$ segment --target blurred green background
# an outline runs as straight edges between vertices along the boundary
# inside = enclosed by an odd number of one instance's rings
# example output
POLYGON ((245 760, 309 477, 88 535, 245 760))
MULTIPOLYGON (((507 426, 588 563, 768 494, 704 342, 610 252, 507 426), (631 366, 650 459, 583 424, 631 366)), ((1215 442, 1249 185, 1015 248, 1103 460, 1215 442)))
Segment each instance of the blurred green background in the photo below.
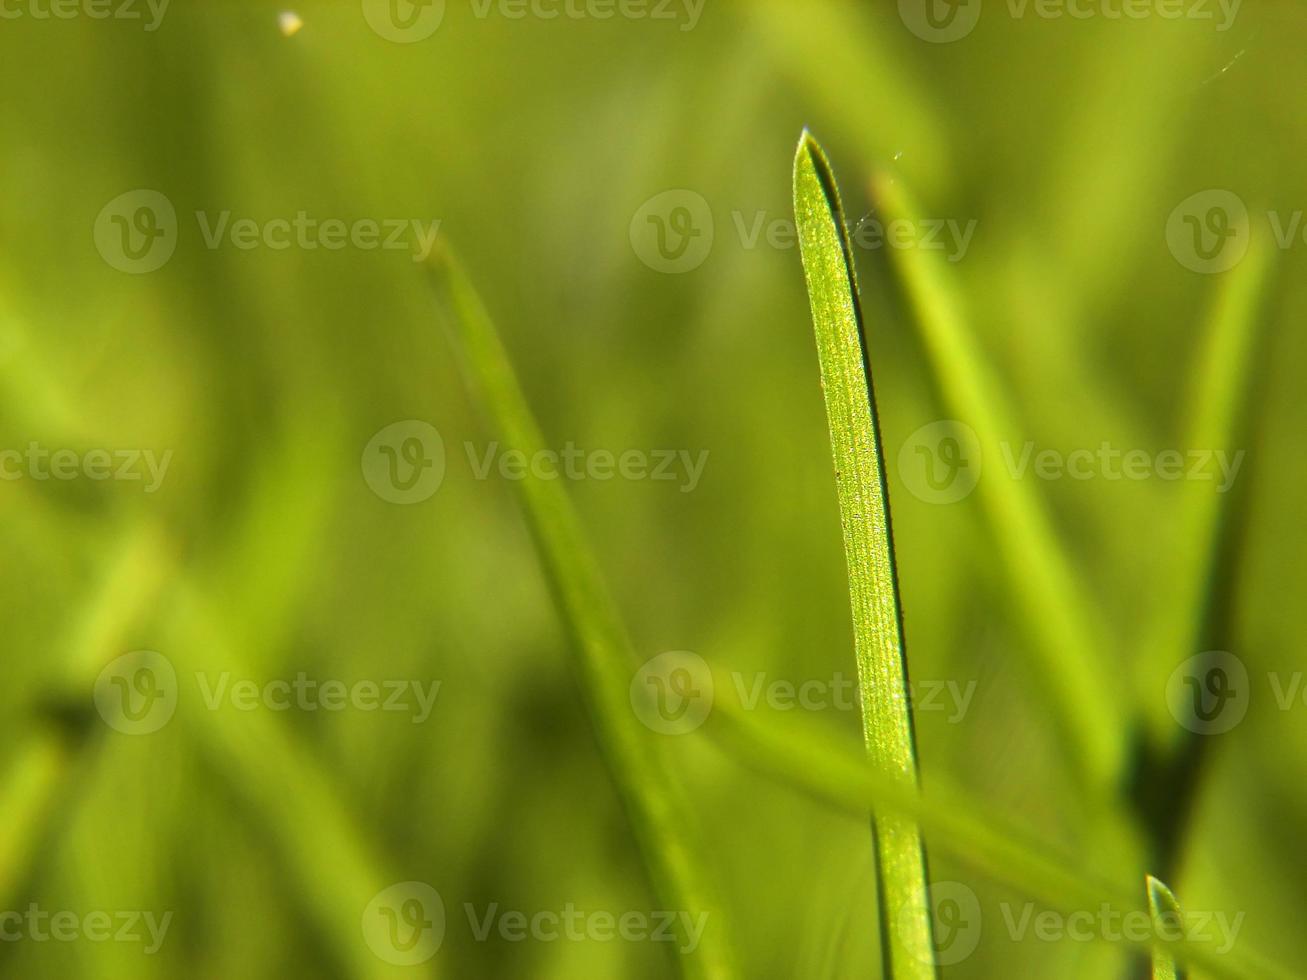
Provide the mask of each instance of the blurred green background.
MULTIPOLYGON (((676 964, 660 942, 478 940, 465 910, 657 910, 570 671, 568 645, 506 478, 473 469, 494 440, 467 394, 413 249, 206 246, 204 221, 435 221, 486 299, 551 446, 709 453, 699 482, 620 479, 567 481, 642 658, 684 649, 712 664, 721 698, 756 680, 825 683, 855 674, 845 569, 812 332, 797 249, 749 241, 756 220, 790 222, 792 147, 808 125, 831 154, 851 220, 876 220, 874 172, 909 185, 927 215, 975 226, 966 254, 949 264, 979 348, 1016 413, 1015 447, 1246 450, 1235 495, 1242 515, 1221 568, 1222 645, 1248 668, 1248 717, 1206 747, 1169 880, 1188 908, 1245 913, 1238 942, 1293 969, 1304 962, 1306 706, 1276 702, 1301 667, 1303 400, 1303 239, 1275 240, 1307 203, 1303 87, 1307 18, 1296 4, 1246 0, 1230 20, 1141 18, 1046 16, 991 0, 964 36, 939 44, 893 4, 729 2, 667 7, 670 18, 524 15, 451 1, 428 36, 403 35, 385 4, 304 4, 301 30, 270 4, 174 2, 159 19, 44 18, 39 0, 8 0, 0 45, 0 449, 172 453, 163 481, 40 477, 12 456, 0 494, 8 572, 0 581, 8 647, 1 666, 0 910, 72 911, 83 928, 72 941, 38 940, 26 925, 0 942, 0 974, 17 977, 671 976, 676 964), (1182 201, 1211 188, 1235 193, 1271 263, 1257 303, 1253 363, 1237 445, 1189 447, 1186 410, 1208 318, 1231 271, 1194 272, 1167 223, 1182 201), (217 677, 264 683, 303 674, 318 681, 441 683, 431 713, 207 707, 217 677), (373 895, 400 882, 427 882, 444 901, 444 942, 423 964, 396 967, 359 928, 373 895), (374 435, 405 419, 433 425, 446 451, 439 490, 406 505, 373 491, 361 462, 374 435), (175 673, 175 715, 135 735, 111 725, 113 663, 133 651, 157 651, 175 673), (141 272, 113 236, 156 230, 129 191, 161 193, 177 213, 161 267, 141 272), (662 267, 646 202, 699 206, 686 270, 662 267), (85 926, 92 910, 172 912, 162 943, 93 940, 85 926)), ((954 418, 882 248, 858 250, 884 434, 913 681, 975 687, 965 712, 917 706, 922 776, 961 785, 1028 835, 1123 881, 1150 869, 1132 848, 1104 842, 1104 818, 1075 785, 1018 611, 1021 583, 1003 570, 979 495, 940 504, 914 492, 898 451, 922 425, 954 418)), ((728 932, 748 977, 878 976, 875 897, 867 823, 755 775, 709 739, 667 739, 719 901, 706 926, 728 932)), ((1162 684, 1133 680, 1169 587, 1202 549, 1173 522, 1185 494, 1213 492, 1191 481, 1027 478, 1047 507, 1101 631, 1084 712, 1138 727, 1166 701, 1162 684)), ((1122 957, 1086 943, 1013 938, 1003 916, 1028 898, 935 856, 932 878, 966 883, 984 916, 974 947, 945 976, 1122 976, 1122 957)), ((857 745, 858 712, 833 706, 784 714, 857 745)), ((442 5, 412 9, 419 34, 442 5)))

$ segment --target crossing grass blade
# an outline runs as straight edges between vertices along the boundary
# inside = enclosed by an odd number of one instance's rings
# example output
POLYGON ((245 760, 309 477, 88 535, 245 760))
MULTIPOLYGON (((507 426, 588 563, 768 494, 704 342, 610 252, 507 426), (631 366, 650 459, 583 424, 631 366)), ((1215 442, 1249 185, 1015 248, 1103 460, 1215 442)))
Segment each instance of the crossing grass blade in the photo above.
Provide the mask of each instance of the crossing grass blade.
MULTIPOLYGON (((633 647, 567 494, 557 482, 531 476, 514 484, 558 607, 574 639, 576 667, 599 745, 630 822, 653 889, 664 908, 697 912, 718 908, 712 894, 700 875, 700 855, 690 839, 688 809, 681 802, 656 734, 639 721, 630 704, 630 683, 636 664, 633 647)), ((504 444, 532 456, 544 447, 543 437, 525 399, 507 353, 483 303, 455 258, 447 252, 438 252, 430 263, 438 306, 451 331, 471 389, 504 444)), ((678 936, 679 969, 684 977, 717 980, 735 975, 734 958, 718 916, 718 922, 704 931, 697 948, 687 935, 678 936)))
MULTIPOLYGON (((1106 908, 1120 916, 1130 913, 1137 916, 1146 908, 1136 885, 1064 856, 1058 849, 1015 830, 983 802, 950 785, 945 778, 932 778, 925 790, 911 785, 849 751, 843 744, 808 727, 753 718, 750 713, 723 701, 716 704, 708 731, 731 757, 759 774, 846 813, 860 816, 870 808, 897 813, 916 822, 931 838, 933 848, 988 879, 1006 885, 1048 907, 1069 914, 1106 908)), ((1298 974, 1244 946, 1218 953, 1210 942, 1180 940, 1162 943, 1211 977, 1229 980, 1293 980, 1298 974)), ((1121 938, 1145 953, 1149 944, 1127 929, 1121 938)))
MULTIPOLYGON (((1086 710, 1087 700, 1100 685, 1101 633, 1093 606, 1056 532, 1044 503, 1025 480, 1002 480, 999 463, 1006 448, 1002 440, 1015 437, 1017 415, 994 377, 965 319, 959 287, 945 257, 934 250, 889 248, 950 412, 975 430, 985 462, 976 488, 994 531, 995 544, 1033 643, 1033 665, 1054 706, 1054 716, 1075 772, 1095 791, 1113 789, 1125 761, 1123 710, 1110 698, 1093 698, 1093 710, 1086 710)), ((919 221, 921 213, 902 183, 881 174, 873 180, 873 196, 885 212, 885 220, 919 221)))
MULTIPOLYGON (((1164 883, 1150 875, 1146 880, 1149 907, 1154 932, 1163 935, 1169 932, 1174 933, 1182 922, 1180 906, 1174 895, 1164 883)), ((1153 980, 1185 980, 1187 974, 1178 966, 1174 953, 1167 947, 1155 946, 1153 952, 1153 980)))
MULTIPOLYGON (((794 199, 801 252, 812 312, 835 466, 854 625, 865 743, 875 764, 912 786, 917 782, 914 738, 882 447, 847 228, 832 171, 819 145, 806 131, 799 144, 794 167, 794 199)), ((923 841, 915 824, 897 814, 877 813, 872 820, 880 896, 882 945, 887 975, 898 980, 935 977, 923 841)))
MULTIPOLYGON (((1176 663, 1204 648, 1211 638, 1199 635, 1208 616, 1206 611, 1218 598, 1207 593, 1217 584, 1222 532, 1228 529, 1235 492, 1216 493, 1211 482, 1182 481, 1178 505, 1169 510, 1163 547, 1170 560, 1165 574, 1156 577, 1153 603, 1157 611, 1138 651, 1138 660, 1143 666, 1139 696, 1152 739, 1172 750, 1185 733, 1174 725, 1164 698, 1158 697, 1176 663)), ((1247 405, 1259 324, 1259 308, 1264 299, 1273 256, 1268 242, 1254 232, 1246 256, 1218 282, 1213 308, 1204 327, 1204 337, 1186 400, 1185 445, 1190 450, 1225 452, 1242 462, 1247 446, 1247 405)))

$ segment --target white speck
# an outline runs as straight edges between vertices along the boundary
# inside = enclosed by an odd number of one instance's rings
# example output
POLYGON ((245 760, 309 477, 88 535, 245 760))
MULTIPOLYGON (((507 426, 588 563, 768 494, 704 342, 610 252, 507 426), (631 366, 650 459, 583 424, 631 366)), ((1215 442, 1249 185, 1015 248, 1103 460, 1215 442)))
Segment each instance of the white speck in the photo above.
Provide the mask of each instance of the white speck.
POLYGON ((303 19, 296 13, 292 11, 283 11, 278 16, 278 26, 283 37, 291 37, 298 33, 304 25, 303 19))
POLYGON ((894 154, 893 159, 896 163, 901 159, 903 155, 903 151, 900 150, 894 154))

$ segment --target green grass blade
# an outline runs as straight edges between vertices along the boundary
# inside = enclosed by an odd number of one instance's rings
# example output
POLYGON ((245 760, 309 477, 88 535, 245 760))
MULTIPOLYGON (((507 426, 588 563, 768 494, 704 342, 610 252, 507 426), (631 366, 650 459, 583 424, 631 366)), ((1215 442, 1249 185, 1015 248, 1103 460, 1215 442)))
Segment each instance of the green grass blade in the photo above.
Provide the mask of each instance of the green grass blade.
MULTIPOLYGON (((1163 935, 1181 930, 1183 921, 1179 904, 1172 892, 1165 884, 1150 875, 1146 880, 1149 908, 1155 933, 1163 935)), ((1168 947, 1156 946, 1153 951, 1153 980, 1185 980, 1185 972, 1178 967, 1174 954, 1168 947)))
MULTIPOLYGON (((1221 533, 1231 505, 1238 499, 1236 492, 1216 493, 1211 483, 1182 482, 1180 504, 1169 509, 1163 551, 1171 558, 1164 574, 1155 577, 1153 603, 1158 611, 1145 634, 1138 656, 1145 669, 1140 681, 1140 697, 1153 739, 1164 746, 1187 734, 1176 727, 1160 691, 1165 691, 1168 676, 1178 662, 1204 649, 1210 638, 1201 636, 1207 608, 1218 598, 1207 594, 1215 584, 1221 533)), ((1273 256, 1268 242, 1254 233, 1245 258, 1221 279, 1187 397, 1184 439, 1186 449, 1235 453, 1246 451, 1244 419, 1259 322, 1258 311, 1266 291, 1273 256)))
MULTIPOLYGON (((1121 707, 1111 698, 1089 697, 1100 688, 1102 643, 1093 607, 1055 531, 1046 507, 1027 481, 1004 478, 1000 464, 1005 440, 1018 434, 1017 418, 967 325, 958 287, 946 258, 932 249, 890 249, 950 412, 975 429, 985 462, 977 485, 1011 589, 1034 642, 1035 669, 1055 707, 1055 717, 1079 773, 1094 787, 1111 787, 1124 762, 1124 727, 1121 707)), ((920 212, 901 183, 881 176, 875 180, 874 196, 886 212, 884 220, 920 219, 920 212)))
MULTIPOLYGON (((1058 851, 1011 829, 1008 822, 988 812, 985 804, 950 786, 943 778, 932 778, 926 792, 887 773, 847 749, 843 743, 792 723, 765 722, 723 700, 716 704, 707 732, 734 758, 757 773, 849 814, 862 815, 869 809, 893 811, 916 822, 931 838, 934 848, 968 868, 1063 913, 1097 912, 1105 906, 1119 915, 1145 912, 1137 887, 1101 873, 1097 865, 1085 868, 1061 856, 1058 851)), ((1221 953, 1210 942, 1181 940, 1163 943, 1212 977, 1230 980, 1292 980, 1299 975, 1241 946, 1221 953)), ((1126 930, 1121 939, 1146 952, 1149 945, 1126 930)))
MULTIPOLYGON (((916 781, 916 760, 882 448, 846 224, 833 176, 821 148, 806 132, 799 144, 794 171, 795 210, 804 269, 811 304, 834 459, 853 614, 864 731, 868 753, 875 763, 913 785, 916 781)), ((877 814, 873 819, 881 908, 882 942, 889 974, 894 979, 935 976, 923 843, 916 825, 896 814, 877 814)))
MULTIPOLYGON (((629 690, 635 663, 634 650, 572 505, 559 482, 531 477, 515 482, 538 552, 563 617, 573 635, 577 669, 600 748, 627 813, 653 889, 665 908, 698 912, 719 907, 699 871, 700 856, 690 840, 688 813, 680 801, 656 734, 642 725, 631 709, 629 690)), ((440 254, 432 262, 437 299, 452 332, 471 388, 505 446, 533 455, 545 444, 518 382, 507 353, 479 296, 452 255, 440 254)), ((686 935, 677 945, 682 974, 694 978, 723 978, 736 975, 730 946, 718 919, 705 931, 696 950, 686 935)))

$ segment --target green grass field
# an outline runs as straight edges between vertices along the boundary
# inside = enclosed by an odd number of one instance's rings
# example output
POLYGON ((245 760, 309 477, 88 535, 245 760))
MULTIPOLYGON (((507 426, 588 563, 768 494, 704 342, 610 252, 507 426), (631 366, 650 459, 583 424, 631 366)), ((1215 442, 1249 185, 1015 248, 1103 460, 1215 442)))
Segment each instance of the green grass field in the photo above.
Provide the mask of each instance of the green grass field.
POLYGON ((240 0, 0 0, 0 527, 9 561, 0 582, 0 977, 55 978, 1054 978, 1275 980, 1307 975, 1307 945, 1295 915, 1307 902, 1307 685, 1298 630, 1304 547, 1307 196, 1306 13, 1281 0, 467 0, 323 0, 290 9, 240 0))

